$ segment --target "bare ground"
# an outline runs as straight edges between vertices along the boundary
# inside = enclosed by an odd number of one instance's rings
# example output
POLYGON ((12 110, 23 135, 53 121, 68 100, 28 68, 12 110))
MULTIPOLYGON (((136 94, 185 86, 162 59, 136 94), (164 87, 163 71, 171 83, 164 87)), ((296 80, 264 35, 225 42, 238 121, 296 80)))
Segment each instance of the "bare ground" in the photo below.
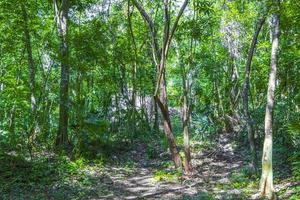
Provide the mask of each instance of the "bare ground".
POLYGON ((193 159, 192 161, 194 169, 193 175, 188 177, 184 177, 178 181, 165 181, 159 182, 155 181, 154 176, 155 169, 150 167, 145 167, 145 149, 140 148, 138 152, 134 150, 134 156, 137 163, 137 167, 135 171, 128 175, 122 169, 112 168, 109 171, 114 173, 110 173, 100 176, 101 181, 100 185, 105 185, 105 187, 109 188, 109 194, 94 199, 245 199, 245 197, 242 190, 232 189, 219 189, 224 185, 230 184, 230 174, 241 167, 245 166, 243 156, 233 151, 232 145, 230 144, 228 135, 221 135, 216 151, 205 151, 199 154, 193 154, 193 159))
MULTIPOLYGON (((107 191, 105 195, 98 195, 94 199, 110 199, 114 200, 123 199, 257 199, 258 195, 256 194, 258 185, 246 189, 242 188, 237 189, 232 186, 232 174, 238 174, 243 169, 247 168, 247 164, 243 155, 235 152, 230 141, 230 135, 223 134, 219 137, 217 148, 213 150, 193 154, 193 162, 194 171, 193 175, 188 177, 184 176, 175 181, 158 181, 154 179, 156 167, 148 167, 152 164, 145 164, 146 160, 146 151, 144 147, 140 147, 133 152, 131 152, 136 163, 136 167, 133 171, 129 172, 121 168, 114 167, 108 168, 103 172, 94 172, 93 176, 99 179, 95 188, 101 188, 107 191)), ((277 190, 285 190, 294 185, 299 185, 299 183, 289 183, 277 185, 277 190)), ((287 199, 292 194, 283 194, 280 199, 287 199)), ((151 162, 159 162, 156 159, 151 162)))

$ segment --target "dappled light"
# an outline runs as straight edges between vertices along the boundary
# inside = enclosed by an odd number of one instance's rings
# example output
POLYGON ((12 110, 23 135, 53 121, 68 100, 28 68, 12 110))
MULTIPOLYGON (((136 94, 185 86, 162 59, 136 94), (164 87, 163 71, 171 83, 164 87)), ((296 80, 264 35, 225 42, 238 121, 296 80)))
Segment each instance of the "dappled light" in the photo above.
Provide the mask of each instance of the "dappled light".
POLYGON ((53 0, 49 1, 33 0, 0 0, 0 200, 156 200, 300 200, 300 190, 300 1, 286 0, 160 0, 53 0))

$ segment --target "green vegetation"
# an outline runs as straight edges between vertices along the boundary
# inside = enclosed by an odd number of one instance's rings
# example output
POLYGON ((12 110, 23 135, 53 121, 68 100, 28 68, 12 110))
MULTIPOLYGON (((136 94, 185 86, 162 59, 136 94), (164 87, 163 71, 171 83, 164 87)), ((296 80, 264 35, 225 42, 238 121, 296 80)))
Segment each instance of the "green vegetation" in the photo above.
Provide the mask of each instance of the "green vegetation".
POLYGON ((54 0, 50 1, 32 0, 0 0, 0 199, 38 199, 72 200, 77 199, 276 199, 300 199, 300 8, 300 1, 292 0, 162 0, 54 0))

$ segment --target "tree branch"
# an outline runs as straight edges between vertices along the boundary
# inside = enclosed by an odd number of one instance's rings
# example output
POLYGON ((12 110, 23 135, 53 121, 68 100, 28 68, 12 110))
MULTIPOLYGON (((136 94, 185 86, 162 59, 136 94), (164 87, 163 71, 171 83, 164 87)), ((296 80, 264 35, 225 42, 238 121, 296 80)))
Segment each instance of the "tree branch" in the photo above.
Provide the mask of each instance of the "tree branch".
MULTIPOLYGON (((165 31, 165 34, 167 33, 168 34, 167 36, 165 35, 164 38, 166 39, 162 48, 162 55, 159 66, 159 73, 155 91, 154 96, 156 96, 158 92, 159 87, 162 77, 165 64, 165 61, 167 57, 170 44, 175 32, 178 25, 180 19, 189 1, 190 0, 185 0, 181 7, 179 12, 173 25, 171 31, 171 33, 165 31)), ((167 24, 168 22, 168 13, 165 17, 166 22, 164 23, 167 24)), ((168 2, 168 0, 165 0, 165 8, 167 6, 166 2, 168 2)), ((164 12, 167 13, 166 11, 164 12)), ((164 9, 166 10, 166 8, 164 9)), ((166 24, 165 26, 167 26, 166 24)), ((167 10, 168 12, 168 9, 167 10)))
POLYGON ((153 56, 154 61, 156 64, 157 65, 159 58, 160 51, 159 48, 157 38, 157 32, 156 30, 152 19, 145 10, 141 4, 141 3, 136 0, 132 0, 133 3, 138 10, 142 16, 144 20, 147 24, 149 28, 152 40, 152 45, 154 49, 153 56))

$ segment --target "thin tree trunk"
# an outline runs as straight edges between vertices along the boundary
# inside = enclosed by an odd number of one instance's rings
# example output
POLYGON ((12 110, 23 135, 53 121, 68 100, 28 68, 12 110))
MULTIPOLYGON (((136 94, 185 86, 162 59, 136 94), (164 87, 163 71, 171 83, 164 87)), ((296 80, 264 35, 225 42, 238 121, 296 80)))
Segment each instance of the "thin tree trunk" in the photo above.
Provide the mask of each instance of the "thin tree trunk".
MULTIPOLYGON (((155 98, 154 96, 152 103, 153 102, 154 119, 153 130, 156 132, 154 133, 159 133, 159 119, 158 106, 156 102, 155 98)), ((156 85, 155 82, 155 78, 156 74, 154 72, 153 77, 153 87, 157 86, 156 85)), ((156 70, 154 71, 157 71, 157 67, 153 59, 152 60, 152 64, 155 68, 156 70)))
POLYGON ((254 133, 254 129, 252 123, 251 116, 249 110, 249 101, 248 96, 249 98, 250 82, 249 83, 250 75, 250 69, 253 56, 256 46, 259 33, 264 23, 265 19, 264 15, 258 22, 256 28, 255 32, 253 36, 252 41, 248 55, 246 64, 245 69, 245 76, 243 86, 242 98, 243 102, 244 114, 246 120, 248 135, 248 139, 250 147, 251 157, 251 167, 255 172, 256 174, 257 170, 257 157, 255 143, 254 133))
POLYGON ((272 46, 271 59, 269 79, 267 97, 267 101, 265 119, 265 137, 263 150, 262 161, 262 172, 260 186, 260 191, 261 195, 266 197, 269 199, 276 199, 276 196, 274 192, 273 181, 272 155, 272 134, 273 130, 272 128, 273 118, 274 96, 275 89, 276 83, 276 79, 277 63, 278 57, 279 35, 279 17, 277 13, 273 15, 272 22, 272 46))
POLYGON ((36 125, 37 117, 37 108, 35 90, 35 79, 36 69, 34 63, 32 52, 31 39, 28 24, 28 17, 25 5, 26 4, 22 2, 21 7, 24 23, 24 27, 25 45, 27 53, 28 64, 29 76, 29 83, 30 95, 29 102, 31 106, 31 112, 29 116, 30 120, 31 118, 32 120, 29 126, 28 133, 28 145, 30 146, 33 144, 36 137, 36 133, 38 128, 36 125))
MULTIPOLYGON (((186 70, 183 62, 182 62, 178 47, 176 47, 176 52, 181 70, 182 86, 183 99, 182 110, 182 125, 183 129, 184 145, 184 152, 185 156, 184 163, 185 172, 188 173, 192 172, 191 156, 189 136, 189 120, 190 116, 189 107, 189 101, 188 97, 189 91, 189 82, 187 78, 188 74, 187 70, 186 70)), ((191 42, 191 46, 192 48, 192 44, 191 42)), ((192 49, 191 47, 191 51, 192 53, 192 49)))
POLYGON ((57 26, 60 39, 60 54, 61 70, 60 93, 59 117, 59 128, 56 140, 56 145, 62 145, 66 147, 68 144, 68 114, 69 110, 68 106, 69 102, 69 97, 68 93, 69 87, 69 68, 68 35, 68 18, 69 4, 69 0, 62 0, 61 2, 60 9, 58 6, 57 0, 54 0, 54 5, 55 9, 57 26))
MULTIPOLYGON (((189 110, 188 95, 188 91, 185 86, 183 89, 183 101, 182 116, 183 127, 184 145, 184 149, 185 157, 184 164, 185 170, 188 174, 192 169, 191 158, 190 146, 189 139, 189 110)), ((183 80, 183 83, 186 84, 186 80, 183 80)))
POLYGON ((237 112, 237 105, 238 107, 237 101, 239 97, 240 93, 239 92, 239 86, 238 88, 239 80, 239 72, 238 67, 236 62, 237 58, 232 58, 232 65, 231 80, 232 84, 231 89, 231 104, 232 110, 234 117, 236 116, 237 112))
POLYGON ((172 38, 175 32, 179 21, 188 3, 188 0, 185 0, 182 5, 174 23, 170 30, 169 2, 168 0, 164 0, 164 25, 163 44, 161 50, 158 47, 157 31, 156 30, 153 21, 142 6, 137 0, 133 0, 133 3, 137 8, 145 21, 148 25, 150 30, 152 43, 153 61, 157 65, 158 75, 154 96, 156 102, 161 111, 163 118, 163 125, 165 134, 169 144, 169 148, 176 168, 182 167, 182 162, 179 154, 174 136, 172 130, 169 112, 167 101, 167 92, 165 82, 165 66, 169 48, 172 38))
POLYGON ((134 34, 132 26, 131 19, 132 12, 130 12, 130 0, 128 0, 128 19, 129 33, 130 33, 133 45, 134 55, 134 60, 132 68, 132 105, 132 126, 133 136, 137 135, 136 134, 136 88, 137 70, 137 48, 134 34))
POLYGON ((76 75, 76 100, 77 104, 76 107, 76 113, 75 120, 76 118, 75 133, 78 135, 78 137, 81 132, 81 131, 83 124, 83 120, 84 112, 83 114, 84 108, 84 102, 82 98, 82 87, 83 75, 81 71, 78 71, 76 75))
POLYGON ((30 101, 32 114, 34 114, 36 111, 36 107, 35 88, 35 67, 33 59, 32 52, 31 39, 28 26, 28 17, 24 3, 21 4, 23 18, 24 20, 24 28, 25 42, 27 53, 28 60, 29 78, 30 97, 30 101))
POLYGON ((159 118, 158 111, 158 107, 156 103, 155 98, 153 99, 154 113, 154 121, 153 128, 156 133, 159 133, 159 118))

